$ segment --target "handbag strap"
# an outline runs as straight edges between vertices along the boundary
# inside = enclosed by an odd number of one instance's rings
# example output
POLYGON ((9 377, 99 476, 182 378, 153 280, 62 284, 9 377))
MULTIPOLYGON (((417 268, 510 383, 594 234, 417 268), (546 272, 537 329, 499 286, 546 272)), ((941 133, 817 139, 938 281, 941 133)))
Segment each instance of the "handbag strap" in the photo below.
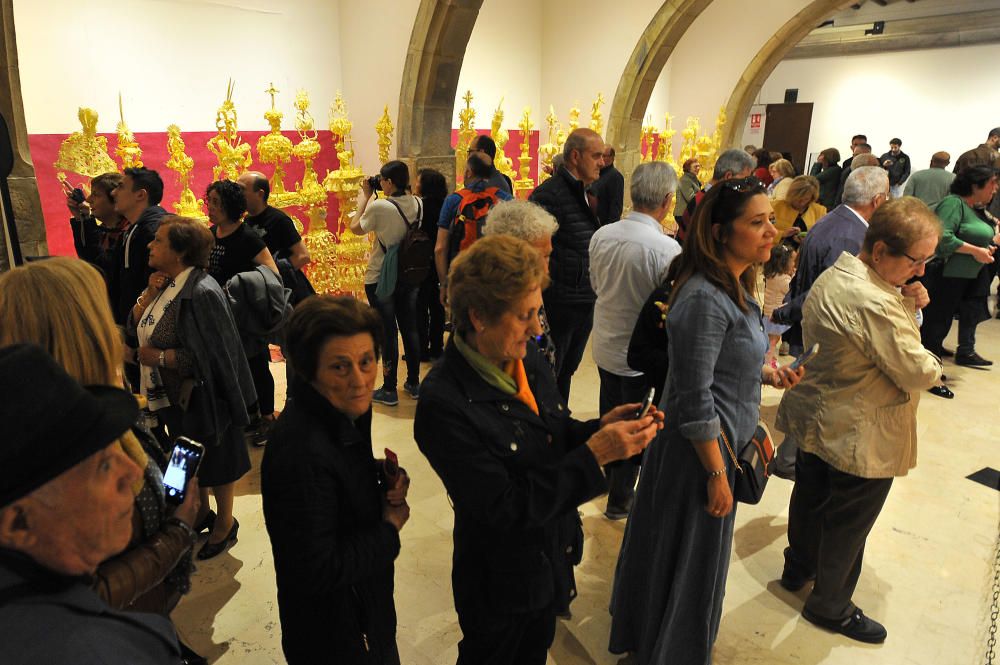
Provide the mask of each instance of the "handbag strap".
POLYGON ((742 466, 740 465, 737 457, 732 447, 729 442, 724 430, 720 424, 720 435, 729 453, 735 467, 740 473, 744 473, 742 466))

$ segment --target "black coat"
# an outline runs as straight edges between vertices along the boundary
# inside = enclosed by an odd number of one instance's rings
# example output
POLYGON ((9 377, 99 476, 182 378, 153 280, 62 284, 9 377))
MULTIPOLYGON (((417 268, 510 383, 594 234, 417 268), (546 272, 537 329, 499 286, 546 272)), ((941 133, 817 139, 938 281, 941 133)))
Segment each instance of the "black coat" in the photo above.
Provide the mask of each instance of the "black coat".
POLYGON ((612 164, 601 169, 599 179, 591 187, 591 193, 597 197, 597 216, 602 225, 612 223, 622 219, 624 188, 624 177, 612 164))
POLYGON ((273 551, 284 654, 289 665, 330 663, 338 665, 399 663, 395 641, 396 617, 393 600, 394 561, 401 547, 397 530, 382 518, 383 497, 371 444, 371 410, 353 422, 302 380, 295 385, 295 397, 282 414, 271 433, 261 467, 261 489, 265 521, 273 551))
POLYGON ((559 227, 552 239, 553 249, 550 261, 551 286, 544 292, 546 302, 557 302, 561 304, 592 304, 597 300, 591 285, 589 271, 589 247, 591 238, 600 225, 597 217, 591 209, 587 201, 582 181, 576 180, 564 167, 560 167, 555 174, 535 189, 528 199, 540 205, 556 218, 559 227))
POLYGON ((123 324, 127 321, 129 314, 139 295, 147 287, 149 275, 154 271, 148 266, 149 256, 148 245, 153 239, 161 221, 167 212, 161 207, 157 205, 146 208, 132 227, 122 235, 116 248, 114 261, 117 272, 111 292, 117 294, 118 301, 114 311, 116 323, 123 324))
POLYGON ((577 506, 607 490, 603 472, 584 442, 597 430, 598 421, 580 422, 572 419, 558 392, 551 367, 532 343, 524 361, 527 378, 539 409, 539 416, 522 403, 486 383, 458 351, 453 342, 449 342, 442 360, 430 371, 422 385, 414 423, 415 440, 444 484, 453 503, 455 515, 452 581, 456 608, 463 626, 495 621, 496 617, 539 611, 565 604, 560 596, 572 588, 572 565, 580 559, 582 543, 567 542, 565 528, 578 526, 577 506))

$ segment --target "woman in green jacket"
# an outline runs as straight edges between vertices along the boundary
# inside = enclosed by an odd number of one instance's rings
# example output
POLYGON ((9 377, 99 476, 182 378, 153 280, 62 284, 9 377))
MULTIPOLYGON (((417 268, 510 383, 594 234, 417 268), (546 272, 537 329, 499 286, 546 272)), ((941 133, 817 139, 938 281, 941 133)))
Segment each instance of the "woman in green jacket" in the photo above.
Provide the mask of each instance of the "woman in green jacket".
POLYGON ((977 324, 989 318, 987 299, 992 273, 986 266, 994 261, 993 253, 1000 238, 984 209, 999 189, 996 171, 989 166, 974 166, 959 172, 951 186, 951 193, 938 204, 936 211, 942 225, 942 236, 936 252, 936 260, 929 265, 923 281, 930 295, 930 305, 925 309, 921 335, 924 347, 939 356, 944 355, 942 344, 949 331, 955 312, 959 313, 958 345, 955 354, 955 364, 979 367, 991 366, 992 362, 981 357, 975 352, 975 333, 977 324))

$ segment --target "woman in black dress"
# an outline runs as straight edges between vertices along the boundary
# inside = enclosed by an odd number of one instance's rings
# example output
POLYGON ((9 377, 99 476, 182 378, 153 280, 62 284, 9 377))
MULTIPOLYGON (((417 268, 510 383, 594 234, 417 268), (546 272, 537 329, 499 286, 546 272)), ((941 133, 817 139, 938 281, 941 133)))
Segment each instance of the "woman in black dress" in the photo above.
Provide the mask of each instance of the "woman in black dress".
MULTIPOLYGON (((277 266, 265 243, 255 230, 243 222, 246 205, 245 194, 239 184, 226 180, 219 180, 209 185, 206 194, 209 220, 215 243, 211 253, 208 272, 223 288, 235 274, 254 270, 259 265, 268 267, 278 275, 277 266)), ((255 445, 263 445, 267 439, 267 432, 274 419, 274 382, 269 367, 270 354, 267 340, 260 338, 248 338, 243 334, 242 339, 246 356, 259 402, 248 434, 255 445)))

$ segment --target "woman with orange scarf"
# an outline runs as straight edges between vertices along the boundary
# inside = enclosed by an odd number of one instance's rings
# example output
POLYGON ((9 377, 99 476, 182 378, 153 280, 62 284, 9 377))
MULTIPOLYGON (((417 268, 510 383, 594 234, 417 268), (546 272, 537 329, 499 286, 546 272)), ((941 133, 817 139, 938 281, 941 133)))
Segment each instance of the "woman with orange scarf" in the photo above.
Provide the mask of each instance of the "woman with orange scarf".
POLYGON ((415 439, 450 494, 455 512, 452 588, 463 637, 459 645, 458 664, 544 664, 554 635, 556 614, 567 614, 569 600, 576 595, 572 569, 582 555, 582 534, 576 507, 608 490, 601 466, 640 453, 662 425, 662 414, 653 409, 640 420, 634 417, 639 404, 622 405, 599 420, 584 422, 573 420, 558 391, 552 370, 533 340, 542 331, 537 315, 548 278, 539 253, 528 242, 507 235, 486 236, 460 255, 449 268, 448 297, 455 329, 442 358, 423 382, 414 425, 415 439))

